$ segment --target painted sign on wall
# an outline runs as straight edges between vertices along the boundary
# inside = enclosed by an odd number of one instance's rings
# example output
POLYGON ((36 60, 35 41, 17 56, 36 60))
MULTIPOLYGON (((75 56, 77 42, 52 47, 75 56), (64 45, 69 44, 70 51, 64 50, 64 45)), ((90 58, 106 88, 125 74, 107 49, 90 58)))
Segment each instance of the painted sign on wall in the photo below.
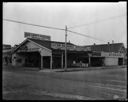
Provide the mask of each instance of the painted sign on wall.
POLYGON ((119 53, 109 52, 111 53, 105 52, 101 52, 101 56, 108 57, 124 57, 123 53, 119 53))
POLYGON ((19 52, 27 52, 38 51, 40 49, 38 48, 28 48, 25 44, 25 46, 20 47, 18 51, 19 52))
POLYGON ((40 48, 36 45, 30 42, 27 42, 27 43, 21 46, 18 50, 18 52, 27 52, 38 51, 39 49, 40 48))
MULTIPOLYGON (((55 49, 59 49, 64 50, 65 48, 65 44, 57 43, 51 43, 51 47, 55 49)), ((67 45, 67 49, 69 49, 73 48, 73 46, 68 44, 67 45)))
MULTIPOLYGON (((67 50, 74 51, 72 50, 77 51, 91 51, 91 48, 89 47, 85 47, 87 48, 83 47, 74 45, 67 44, 67 50)), ((59 49, 64 50, 65 48, 65 44, 59 43, 52 43, 51 46, 53 49, 59 49)))

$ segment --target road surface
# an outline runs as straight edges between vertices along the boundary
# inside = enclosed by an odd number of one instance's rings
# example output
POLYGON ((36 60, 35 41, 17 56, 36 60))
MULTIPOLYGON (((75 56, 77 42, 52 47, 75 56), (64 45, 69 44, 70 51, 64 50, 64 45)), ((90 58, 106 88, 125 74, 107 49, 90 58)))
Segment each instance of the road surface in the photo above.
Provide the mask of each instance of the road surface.
POLYGON ((8 100, 58 100, 110 100, 117 99, 122 100, 126 99, 127 81, 127 72, 126 68, 120 68, 114 69, 116 68, 112 69, 108 69, 90 70, 85 71, 65 72, 50 72, 30 71, 21 71, 3 70, 3 99, 8 100))

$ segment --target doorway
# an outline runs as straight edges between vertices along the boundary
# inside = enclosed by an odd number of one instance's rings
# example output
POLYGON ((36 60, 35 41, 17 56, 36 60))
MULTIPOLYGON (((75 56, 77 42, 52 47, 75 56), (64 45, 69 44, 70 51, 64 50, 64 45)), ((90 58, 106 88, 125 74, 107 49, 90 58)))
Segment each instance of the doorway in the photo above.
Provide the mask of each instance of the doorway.
POLYGON ((43 56, 43 67, 47 69, 48 68, 49 70, 50 66, 50 56, 43 56))
POLYGON ((123 58, 118 58, 118 65, 123 65, 123 58))

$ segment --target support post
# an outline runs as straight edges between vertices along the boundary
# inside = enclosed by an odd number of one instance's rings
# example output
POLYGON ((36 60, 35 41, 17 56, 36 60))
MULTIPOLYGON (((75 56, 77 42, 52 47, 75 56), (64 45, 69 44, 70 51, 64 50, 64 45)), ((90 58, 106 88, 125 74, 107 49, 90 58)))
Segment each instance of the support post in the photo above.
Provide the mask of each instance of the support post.
POLYGON ((91 64, 91 55, 89 53, 88 57, 89 55, 89 61, 88 65, 90 68, 91 64))
POLYGON ((43 56, 41 56, 41 71, 43 68, 43 56))
POLYGON ((88 65, 90 68, 90 63, 91 59, 90 61, 90 55, 89 57, 89 65, 88 65))
POLYGON ((61 68, 63 68, 63 53, 62 51, 61 60, 61 68))
POLYGON ((50 69, 52 69, 52 55, 51 53, 50 64, 50 69))
POLYGON ((67 26, 65 26, 65 71, 67 68, 67 26))

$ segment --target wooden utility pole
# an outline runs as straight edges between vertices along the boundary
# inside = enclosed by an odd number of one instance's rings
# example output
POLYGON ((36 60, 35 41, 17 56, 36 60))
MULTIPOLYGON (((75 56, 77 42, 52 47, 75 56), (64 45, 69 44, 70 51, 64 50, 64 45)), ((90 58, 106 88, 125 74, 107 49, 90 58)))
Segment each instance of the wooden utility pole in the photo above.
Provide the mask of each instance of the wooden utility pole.
POLYGON ((65 71, 67 68, 67 26, 65 26, 65 71))

